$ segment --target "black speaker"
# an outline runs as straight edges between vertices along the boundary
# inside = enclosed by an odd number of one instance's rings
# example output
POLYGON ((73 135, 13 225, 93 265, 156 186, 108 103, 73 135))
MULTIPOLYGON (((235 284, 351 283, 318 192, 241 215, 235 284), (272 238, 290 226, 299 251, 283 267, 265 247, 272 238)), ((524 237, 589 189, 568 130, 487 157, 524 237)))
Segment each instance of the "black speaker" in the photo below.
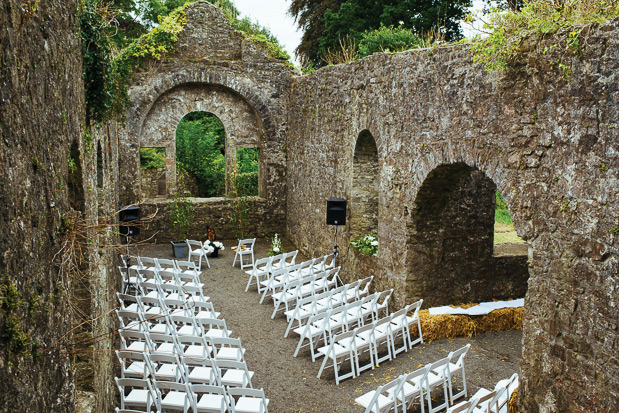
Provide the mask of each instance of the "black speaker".
MULTIPOLYGON (((131 205, 120 208, 122 209, 119 212, 119 221, 122 223, 130 223, 131 221, 138 220, 140 216, 140 206, 131 205)), ((119 231, 121 235, 128 236, 135 236, 139 235, 140 231, 139 227, 130 225, 119 225, 119 231)))
POLYGON ((329 198, 327 201, 327 225, 346 225, 346 200, 341 198, 329 198))

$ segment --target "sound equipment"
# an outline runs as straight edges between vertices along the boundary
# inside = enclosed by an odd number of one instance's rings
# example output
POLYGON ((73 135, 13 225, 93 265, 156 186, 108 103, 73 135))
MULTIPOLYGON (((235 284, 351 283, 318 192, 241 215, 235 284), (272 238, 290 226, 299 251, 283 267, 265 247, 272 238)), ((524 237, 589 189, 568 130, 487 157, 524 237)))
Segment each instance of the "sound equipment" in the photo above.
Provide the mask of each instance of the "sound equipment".
POLYGON ((346 200, 341 198, 329 198, 327 201, 327 215, 326 217, 327 221, 327 225, 346 225, 346 200))
POLYGON ((119 212, 119 222, 123 223, 127 223, 127 225, 121 225, 119 226, 119 230, 120 234, 126 237, 136 236, 139 235, 140 231, 139 227, 131 225, 128 225, 132 221, 138 220, 140 217, 140 207, 135 205, 123 206, 119 212))

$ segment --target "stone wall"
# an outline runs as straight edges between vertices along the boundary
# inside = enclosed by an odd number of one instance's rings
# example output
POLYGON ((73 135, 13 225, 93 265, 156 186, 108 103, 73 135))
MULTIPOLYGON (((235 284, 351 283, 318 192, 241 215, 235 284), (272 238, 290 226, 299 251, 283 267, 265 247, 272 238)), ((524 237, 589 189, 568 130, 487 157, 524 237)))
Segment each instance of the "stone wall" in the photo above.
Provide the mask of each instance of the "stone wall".
MULTIPOLYGON (((260 153, 258 195, 255 211, 251 211, 251 216, 257 216, 258 211, 268 211, 269 218, 257 226, 255 234, 269 234, 283 230, 285 225, 286 185, 286 107, 291 75, 284 62, 268 57, 266 51, 246 40, 226 23, 223 14, 208 2, 195 2, 187 11, 187 24, 175 46, 174 54, 136 74, 134 85, 129 89, 131 104, 127 114, 126 127, 121 138, 120 200, 124 204, 143 202, 144 211, 152 211, 159 201, 148 199, 148 192, 140 190, 139 146, 166 147, 166 177, 169 198, 176 192, 175 136, 176 126, 185 115, 193 111, 203 111, 215 114, 223 123, 226 134, 226 172, 229 177, 236 160, 236 148, 257 147, 260 153)), ((216 222, 221 234, 231 234, 229 216, 232 205, 230 199, 197 200, 197 221, 202 222, 216 222)), ((157 222, 164 222, 167 229, 169 220, 164 214, 157 218, 157 222)))
MULTIPOLYGON (((510 72, 488 73, 473 62, 467 46, 376 55, 345 65, 327 67, 293 81, 289 104, 287 216, 288 234, 300 249, 314 256, 332 251, 332 229, 324 224, 326 198, 335 197, 351 198, 355 140, 364 129, 376 139, 379 162, 378 220, 379 256, 372 258, 378 287, 396 287, 395 306, 414 299, 422 292, 430 301, 431 269, 436 269, 438 279, 444 279, 446 269, 457 270, 458 259, 472 259, 477 254, 480 263, 460 262, 464 268, 477 268, 467 276, 473 290, 476 284, 495 286, 501 282, 503 263, 492 259, 488 225, 471 229, 471 221, 458 228, 443 224, 438 215, 434 225, 418 232, 422 209, 421 189, 437 168, 463 165, 485 176, 504 196, 518 232, 529 246, 529 282, 525 301, 524 342, 520 407, 525 412, 548 411, 617 410, 619 369, 614 361, 618 348, 617 229, 619 225, 617 132, 619 128, 619 22, 590 29, 588 46, 581 60, 573 62, 573 76, 569 83, 549 67, 549 59, 532 53, 522 58, 510 72), (438 248, 419 273, 421 237, 433 233, 431 241, 438 248), (463 252, 449 259, 452 251, 463 252)), ((449 201, 472 217, 489 215, 490 197, 467 190, 449 201)), ((355 271, 369 268, 343 247, 341 261, 355 271)), ((350 220, 339 233, 342 247, 350 241, 351 224, 350 220)), ((518 288, 507 287, 514 293, 522 291, 521 282, 518 288)))
POLYGON ((72 211, 67 193, 69 155, 72 142, 81 140, 80 126, 85 119, 79 35, 76 31, 76 1, 57 2, 41 0, 35 8, 16 0, 5 0, 0 9, 0 127, 0 286, 0 411, 27 412, 65 412, 74 410, 74 376, 72 368, 70 336, 62 338, 72 327, 74 319, 70 300, 75 281, 74 274, 67 273, 60 264, 66 232, 66 222, 72 211))

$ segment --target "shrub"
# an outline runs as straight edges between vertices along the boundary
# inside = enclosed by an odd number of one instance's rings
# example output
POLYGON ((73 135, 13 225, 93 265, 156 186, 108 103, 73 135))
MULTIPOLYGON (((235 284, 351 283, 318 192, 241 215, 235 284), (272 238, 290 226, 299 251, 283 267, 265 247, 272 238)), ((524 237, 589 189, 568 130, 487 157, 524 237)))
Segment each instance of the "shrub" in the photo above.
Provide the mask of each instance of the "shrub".
POLYGON ((376 235, 367 235, 356 241, 352 241, 350 244, 353 248, 357 249, 362 255, 370 256, 374 256, 377 254, 378 246, 378 241, 376 235))
POLYGON ((362 38, 359 42, 358 51, 358 58, 362 58, 380 52, 398 52, 418 47, 420 43, 420 39, 412 30, 400 27, 391 26, 387 27, 382 25, 379 29, 365 32, 362 38))

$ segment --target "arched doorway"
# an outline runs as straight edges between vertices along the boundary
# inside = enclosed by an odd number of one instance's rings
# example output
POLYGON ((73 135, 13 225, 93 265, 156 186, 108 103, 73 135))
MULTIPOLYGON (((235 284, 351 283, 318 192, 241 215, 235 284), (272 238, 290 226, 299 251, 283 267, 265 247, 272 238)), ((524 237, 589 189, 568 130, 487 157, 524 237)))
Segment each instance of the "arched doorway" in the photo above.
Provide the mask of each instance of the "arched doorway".
POLYGON ((441 164, 429 173, 418 191, 408 228, 407 261, 407 301, 423 298, 429 306, 486 301, 493 299, 516 298, 524 297, 527 289, 528 270, 526 256, 513 259, 494 256, 494 235, 496 192, 496 184, 480 170, 462 163, 441 164))
POLYGON ((353 175, 351 192, 350 219, 350 236, 353 241, 367 235, 377 235, 378 223, 378 203, 379 169, 378 154, 376 142, 372 135, 368 130, 364 130, 359 135, 356 142, 353 161, 353 175))

